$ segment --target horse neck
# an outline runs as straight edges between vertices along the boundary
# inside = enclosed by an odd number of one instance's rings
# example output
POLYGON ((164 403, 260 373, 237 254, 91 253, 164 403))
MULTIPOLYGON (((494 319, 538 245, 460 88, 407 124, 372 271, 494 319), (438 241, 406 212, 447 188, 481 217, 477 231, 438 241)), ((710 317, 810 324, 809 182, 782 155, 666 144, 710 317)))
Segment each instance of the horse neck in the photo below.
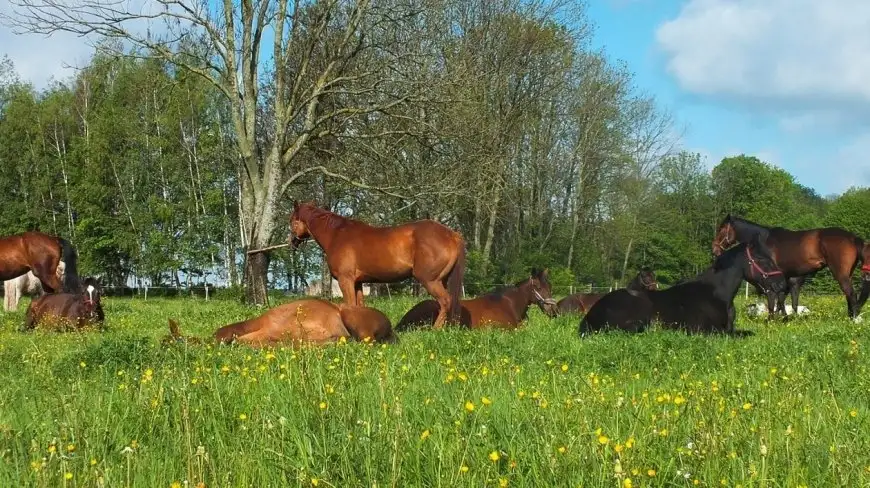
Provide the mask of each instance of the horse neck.
POLYGON ((705 275, 703 281, 708 283, 713 286, 717 297, 729 303, 731 303, 737 294, 742 281, 747 278, 747 267, 745 261, 738 257, 733 265, 726 268, 705 275))
POLYGON ((503 295, 507 296, 510 299, 517 317, 522 318, 526 317, 528 309, 535 301, 534 292, 533 292, 530 281, 525 281, 520 284, 504 292, 503 295))
POLYGON ((646 287, 642 284, 640 276, 636 276, 627 286, 626 288, 634 290, 644 290, 646 287))
POLYGON ((325 250, 329 248, 333 240, 336 229, 341 226, 347 224, 350 220, 337 214, 321 208, 314 207, 304 214, 302 219, 313 239, 325 250))

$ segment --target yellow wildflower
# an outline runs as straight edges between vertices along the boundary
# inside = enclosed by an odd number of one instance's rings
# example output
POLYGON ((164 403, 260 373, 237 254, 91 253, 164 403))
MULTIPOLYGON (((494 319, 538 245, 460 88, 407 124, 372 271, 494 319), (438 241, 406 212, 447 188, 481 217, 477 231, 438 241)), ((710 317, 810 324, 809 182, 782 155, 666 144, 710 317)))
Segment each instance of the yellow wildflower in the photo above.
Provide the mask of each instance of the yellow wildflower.
POLYGON ((427 439, 431 434, 429 430, 427 429, 423 431, 420 437, 421 442, 422 441, 427 439))
POLYGON ((491 405, 492 401, 487 397, 482 397, 481 400, 482 404, 487 405, 491 405))
POLYGON ((650 469, 647 471, 647 475, 650 477, 654 477, 656 476, 656 472, 654 469, 650 469))
POLYGON ((65 479, 67 480, 71 480, 73 478, 73 474, 69 472, 66 472, 64 476, 65 479))
POLYGON ((631 478, 625 478, 623 481, 623 488, 632 488, 633 486, 631 478))
POLYGON ((599 435, 598 439, 597 439, 599 444, 604 445, 608 444, 609 440, 609 438, 603 435, 599 435))
POLYGON ((471 412, 475 409, 475 405, 470 401, 467 401, 464 406, 464 407, 466 411, 471 412))
POLYGON ((500 455, 498 451, 492 451, 488 456, 491 461, 496 462, 500 459, 500 455))

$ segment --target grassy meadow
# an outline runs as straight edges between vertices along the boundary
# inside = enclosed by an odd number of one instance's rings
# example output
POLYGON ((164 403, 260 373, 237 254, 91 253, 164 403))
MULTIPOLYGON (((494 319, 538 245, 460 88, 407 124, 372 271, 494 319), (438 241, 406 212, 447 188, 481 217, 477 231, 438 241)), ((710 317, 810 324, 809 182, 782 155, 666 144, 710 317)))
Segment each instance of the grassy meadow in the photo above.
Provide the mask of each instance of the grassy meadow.
MULTIPOLYGON (((422 331, 402 334, 396 346, 348 343, 315 348, 255 350, 243 347, 159 346, 169 317, 179 318, 184 333, 204 336, 224 324, 259 313, 231 301, 180 299, 104 299, 109 330, 79 333, 19 332, 26 300, 17 313, 0 315, 0 487, 234 487, 238 486, 401 487, 601 486, 606 487, 771 487, 870 486, 870 327, 847 321, 841 297, 805 297, 813 315, 782 324, 748 319, 741 311, 737 326, 757 332, 751 338, 693 337, 661 331, 631 336, 615 332, 579 340, 576 316, 549 320, 535 308, 526 327, 514 332, 422 331)), ((371 300, 396 322, 414 299, 371 300)))

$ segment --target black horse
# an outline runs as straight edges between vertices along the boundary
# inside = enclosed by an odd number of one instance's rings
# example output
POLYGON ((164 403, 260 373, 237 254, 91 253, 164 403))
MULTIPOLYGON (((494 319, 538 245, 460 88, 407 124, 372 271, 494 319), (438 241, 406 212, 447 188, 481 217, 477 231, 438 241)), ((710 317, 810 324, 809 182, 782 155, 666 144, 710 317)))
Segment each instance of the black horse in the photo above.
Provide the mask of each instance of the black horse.
POLYGON ((680 330, 690 333, 748 335, 748 331, 736 331, 734 327, 735 312, 733 301, 743 280, 756 284, 766 291, 780 294, 786 287, 786 281, 782 272, 777 269, 769 250, 758 238, 747 244, 740 244, 719 255, 709 269, 691 281, 677 285, 662 291, 617 290, 605 296, 589 311, 580 324, 579 331, 581 335, 611 328, 615 328, 631 332, 644 332, 653 320, 658 320, 664 328, 680 330))
MULTIPOLYGON (((568 296, 560 300, 557 304, 557 309, 559 314, 579 313, 586 313, 606 294, 602 293, 577 293, 568 296)), ((656 290, 658 286, 655 274, 651 268, 644 266, 638 273, 636 277, 625 287, 630 290, 656 290)))

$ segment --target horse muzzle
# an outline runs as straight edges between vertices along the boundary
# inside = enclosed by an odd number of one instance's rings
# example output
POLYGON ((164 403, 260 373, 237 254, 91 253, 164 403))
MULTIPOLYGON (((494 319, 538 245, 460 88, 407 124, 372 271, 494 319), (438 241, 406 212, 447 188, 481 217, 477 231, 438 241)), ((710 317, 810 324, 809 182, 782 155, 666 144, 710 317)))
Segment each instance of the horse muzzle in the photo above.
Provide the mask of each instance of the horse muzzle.
POLYGON ((305 242, 305 240, 295 236, 292 236, 290 240, 290 245, 291 249, 295 251, 299 248, 301 244, 305 242))

